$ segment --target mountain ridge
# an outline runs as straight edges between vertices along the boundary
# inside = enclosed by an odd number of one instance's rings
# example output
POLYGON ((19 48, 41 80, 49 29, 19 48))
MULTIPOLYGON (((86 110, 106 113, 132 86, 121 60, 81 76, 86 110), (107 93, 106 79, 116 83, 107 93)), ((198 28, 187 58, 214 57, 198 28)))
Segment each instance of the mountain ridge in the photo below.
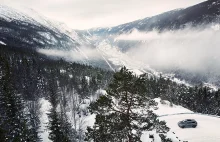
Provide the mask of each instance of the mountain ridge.
MULTIPOLYGON (((220 18, 218 15, 220 12, 219 8, 220 0, 210 0, 187 8, 169 11, 155 16, 142 19, 110 28, 102 28, 86 30, 72 30, 59 23, 54 23, 38 14, 30 16, 20 13, 8 7, 5 7, 5 15, 1 14, 0 17, 0 41, 11 47, 28 48, 41 49, 45 49, 49 51, 55 49, 63 52, 68 53, 68 56, 80 56, 81 63, 107 68, 111 70, 117 70, 122 66, 126 66, 131 69, 138 70, 142 72, 148 72, 159 75, 160 71, 156 71, 147 65, 137 61, 125 54, 128 49, 137 47, 145 42, 143 41, 114 40, 118 35, 131 33, 135 29, 140 32, 147 32, 153 30, 158 30, 160 33, 166 30, 174 30, 183 28, 193 22, 191 18, 195 17, 195 26, 200 26, 206 23, 219 22, 220 18), (179 19, 181 19, 179 16, 183 15, 188 12, 188 16, 184 16, 186 20, 182 19, 182 23, 177 24, 179 19), (90 53, 84 52, 83 48, 90 51, 96 55, 89 57, 90 53), (14 14, 11 18, 13 20, 7 20, 7 13, 14 14), (191 16, 191 13, 199 9, 197 13, 199 16, 191 16), (208 14, 203 19, 204 13, 208 14), (200 13, 200 11, 205 9, 207 10, 200 13), (20 15, 20 21, 19 18, 16 14, 20 15), (174 21, 176 17, 177 22, 174 21), (35 17, 35 19, 30 17, 35 17)), ((176 73, 178 78, 184 79, 184 77, 178 75, 178 69, 169 73, 171 74, 176 73)), ((63 54, 62 58, 67 59, 66 54, 63 54)), ((4 6, 0 6, 0 10, 4 10, 4 6)), ((198 79, 192 75, 196 81, 198 79)), ((77 62, 79 61, 72 60, 77 62)))
POLYGON ((220 22, 220 16, 219 18, 220 12, 219 6, 220 4, 220 0, 209 0, 204 2, 185 8, 176 9, 169 11, 165 12, 161 14, 150 17, 148 17, 130 22, 116 26, 110 28, 106 28, 90 29, 91 33, 96 34, 94 35, 101 34, 105 35, 109 34, 115 35, 113 34, 131 33, 134 28, 142 32, 146 32, 154 30, 158 30, 158 31, 162 32, 166 30, 171 30, 182 29, 189 25, 193 27, 195 27, 199 25, 205 25, 212 22, 220 22))

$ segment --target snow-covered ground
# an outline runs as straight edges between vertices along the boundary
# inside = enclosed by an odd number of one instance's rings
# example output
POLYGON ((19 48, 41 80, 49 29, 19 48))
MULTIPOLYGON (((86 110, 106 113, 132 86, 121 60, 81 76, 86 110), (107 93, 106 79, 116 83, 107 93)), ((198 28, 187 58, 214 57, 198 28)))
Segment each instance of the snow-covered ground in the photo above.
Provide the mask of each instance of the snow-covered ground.
POLYGON ((153 99, 158 103, 158 109, 154 110, 154 114, 155 113, 159 116, 164 116, 173 114, 188 113, 193 113, 193 112, 181 106, 173 105, 175 104, 170 104, 170 102, 169 101, 165 101, 163 100, 162 102, 164 103, 161 103, 161 100, 160 98, 155 98, 157 99, 153 99))
POLYGON ((41 115, 40 119, 41 125, 40 130, 42 133, 40 135, 41 139, 42 137, 43 142, 51 142, 48 137, 49 137, 49 132, 47 126, 49 121, 48 117, 47 113, 48 114, 51 107, 51 105, 49 101, 44 98, 41 98, 40 101, 41 107, 40 112, 41 110, 41 115))
POLYGON ((220 142, 219 127, 220 129, 220 118, 205 115, 197 114, 180 114, 176 115, 172 115, 164 116, 159 119, 164 120, 167 122, 167 126, 171 128, 171 131, 175 133, 175 134, 181 141, 196 142, 220 142), (183 129, 179 127, 178 127, 177 123, 182 120, 184 120, 185 119, 194 119, 197 121, 198 125, 196 128, 187 128, 183 129))
MULTIPOLYGON (((158 104, 158 108, 156 110, 152 110, 159 116, 160 116, 160 120, 167 120, 164 118, 168 118, 173 116, 174 115, 178 115, 182 114, 189 113, 193 115, 195 114, 191 111, 181 106, 173 105, 171 106, 170 102, 168 101, 161 101, 161 99, 160 98, 156 98, 155 100, 158 104)), ((159 135, 154 131, 150 132, 143 132, 143 134, 141 138, 142 142, 161 142, 159 135), (149 139, 149 134, 154 134, 154 141, 151 140, 153 139, 149 139)), ((175 129, 172 129, 172 127, 176 125, 177 127, 177 123, 175 122, 176 123, 172 125, 169 123, 167 123, 168 127, 170 127, 171 128, 170 132, 167 133, 167 136, 173 140, 173 142, 179 142, 179 140, 179 139, 181 139, 176 137, 181 137, 177 134, 172 133, 175 132, 175 129)), ((89 126, 93 126, 93 125, 95 121, 95 115, 89 115, 84 117, 84 130, 86 130, 86 127, 89 126)), ((183 119, 178 119, 175 121, 179 121, 183 119)), ((219 120, 220 122, 220 119, 219 120)))
MULTIPOLYGON (((172 104, 168 101, 162 100, 162 102, 160 98, 155 98, 157 99, 153 99, 158 103, 157 109, 153 110, 159 117, 159 118, 162 122, 163 120, 167 122, 165 118, 164 120, 165 117, 168 118, 171 116, 175 115, 179 115, 187 113, 192 114, 193 114, 193 112, 181 106, 179 106, 172 104)), ((161 142, 161 140, 158 134, 156 134, 156 132, 152 131, 154 132, 144 132, 141 138, 142 142, 161 142), (149 139, 149 134, 153 134, 154 136, 154 141, 151 139, 149 139)), ((174 142, 179 142, 179 140, 181 140, 177 134, 173 134, 176 132, 172 129, 172 126, 176 126, 178 127, 177 123, 176 123, 172 125, 171 126, 168 122, 167 125, 170 129, 171 128, 169 132, 167 133, 167 137, 171 139, 174 142)), ((177 122, 181 121, 181 119, 177 119, 177 122)))
MULTIPOLYGON (((182 142, 184 141, 193 142, 220 142, 219 127, 220 129, 220 118, 216 116, 205 115, 201 114, 194 113, 191 111, 181 106, 179 106, 173 105, 172 107, 168 101, 162 101, 165 103, 161 104, 159 97, 154 101, 158 102, 158 109, 154 111, 157 115, 159 115, 160 120, 163 120, 167 122, 167 126, 170 128, 170 132, 168 133, 168 137, 172 138, 173 141, 176 142, 179 140, 182 142), (195 128, 187 128, 183 129, 178 126, 177 123, 182 120, 184 120, 185 119, 194 119, 198 122, 198 126, 195 128)), ((156 140, 155 140, 155 142, 161 142, 156 140)), ((145 142, 149 142, 147 141, 142 141, 145 142)))
MULTIPOLYGON (((155 110, 153 110, 159 117, 160 120, 163 120, 167 122, 167 126, 171 129, 170 130, 167 134, 168 138, 170 138, 175 142, 182 142, 186 141, 191 142, 220 142, 219 127, 220 129, 220 118, 216 116, 212 116, 194 113, 191 111, 181 106, 174 105, 167 101, 161 101, 161 99, 156 97, 155 101, 158 102, 158 108, 155 110), (178 127, 177 123, 182 120, 184 120, 185 119, 194 119, 198 122, 198 126, 195 128, 187 128, 183 129, 179 127, 178 127)), ((41 98, 40 102, 42 105, 41 109, 42 115, 40 119, 41 119, 41 129, 44 133, 40 136, 42 137, 44 142, 49 142, 48 135, 49 137, 48 131, 46 127, 48 122, 47 114, 49 109, 51 108, 50 103, 46 100, 41 98)), ((153 132, 144 132, 141 138, 142 142, 161 142, 159 135, 155 133, 157 132, 151 131, 153 132), (154 134, 154 141, 151 140, 153 139, 149 139, 149 134, 154 134)), ((95 115, 89 115, 87 116, 83 116, 83 123, 82 127, 83 131, 85 131, 87 126, 91 126, 94 124, 95 120, 95 115)), ((88 102, 84 105, 88 106, 88 102)))

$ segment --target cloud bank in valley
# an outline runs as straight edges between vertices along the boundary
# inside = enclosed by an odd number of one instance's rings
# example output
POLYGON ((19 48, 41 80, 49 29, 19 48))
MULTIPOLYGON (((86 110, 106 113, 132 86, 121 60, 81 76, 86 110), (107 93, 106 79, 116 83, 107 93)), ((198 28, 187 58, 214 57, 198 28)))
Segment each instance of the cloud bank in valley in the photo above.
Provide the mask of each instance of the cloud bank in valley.
POLYGON ((219 25, 212 25, 211 27, 203 29, 204 30, 199 29, 187 28, 182 30, 174 31, 169 31, 161 33, 154 31, 146 33, 142 33, 134 30, 131 34, 127 35, 121 35, 115 39, 120 40, 131 40, 144 42, 140 46, 135 48, 131 48, 127 53, 128 55, 133 57, 134 59, 139 60, 145 63, 150 65, 152 67, 159 69, 169 69, 176 68, 189 71, 200 73, 210 73, 219 74, 220 64, 220 39, 219 41, 220 34, 219 25))
POLYGON ((97 51, 98 50, 88 47, 81 46, 81 47, 66 51, 67 50, 50 49, 38 49, 38 52, 42 54, 46 54, 45 55, 57 58, 57 57, 60 58, 67 60, 65 61, 70 61, 81 62, 87 60, 94 60, 92 59, 97 60, 101 58, 101 57, 97 51))

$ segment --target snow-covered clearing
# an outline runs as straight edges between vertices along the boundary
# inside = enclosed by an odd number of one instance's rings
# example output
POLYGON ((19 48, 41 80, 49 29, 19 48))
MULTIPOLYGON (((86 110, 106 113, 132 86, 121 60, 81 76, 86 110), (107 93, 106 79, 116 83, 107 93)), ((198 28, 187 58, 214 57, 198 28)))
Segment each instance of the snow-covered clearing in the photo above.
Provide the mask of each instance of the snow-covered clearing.
MULTIPOLYGON (((178 142, 177 138, 175 141, 175 137, 179 137, 178 138, 181 142, 185 141, 192 142, 219 142, 220 140, 219 130, 220 126, 220 118, 216 116, 205 115, 201 114, 194 113, 191 111, 187 109, 180 106, 173 105, 172 108, 168 101, 163 101, 166 103, 161 105, 159 97, 154 101, 158 102, 158 109, 154 111, 157 115, 159 115, 160 120, 163 120, 167 122, 167 126, 170 128, 170 132, 168 133, 168 137, 172 138, 173 142, 178 142), (185 119, 195 119, 199 125, 195 128, 187 128, 183 129, 178 126, 177 124, 180 120, 181 121, 185 119), (175 134, 172 133, 174 132, 175 134)), ((161 142, 156 140, 155 140, 155 142, 161 142)), ((149 142, 144 140, 143 142, 149 142)))
POLYGON ((171 128, 171 131, 175 133, 179 138, 181 141, 198 142, 219 142, 220 140, 219 130, 220 126, 220 118, 206 115, 196 114, 181 114, 177 115, 170 115, 161 117, 161 119, 166 121, 167 122, 167 126, 171 128), (187 128, 183 129, 179 127, 178 127, 177 123, 182 120, 184 120, 185 119, 194 119, 197 121, 198 125, 196 128, 187 128))
POLYGON ((41 115, 40 119, 41 125, 40 130, 42 133, 41 132, 41 137, 43 141, 44 142, 51 142, 48 137, 49 137, 49 132, 47 126, 49 121, 48 117, 47 113, 48 114, 51 107, 51 105, 49 101, 43 98, 41 98, 40 101, 41 107, 40 112, 41 110, 41 115))
MULTIPOLYGON (((168 119, 169 117, 169 116, 176 114, 187 113, 193 114, 193 112, 181 106, 179 106, 172 104, 168 101, 162 100, 159 98, 155 98, 157 99, 153 99, 158 103, 157 109, 155 110, 153 110, 159 117, 160 120, 164 120, 166 121, 165 117, 166 115, 168 119)), ((142 142, 157 142, 161 142, 161 140, 158 134, 155 133, 157 132, 152 131, 154 132, 144 132, 141 138, 142 142), (154 136, 154 141, 153 140, 149 138, 149 134, 153 134, 154 136)), ((167 126, 172 129, 171 130, 167 133, 167 137, 171 139, 174 142, 179 142, 179 140, 181 140, 178 135, 173 133, 175 131, 172 128, 172 127, 173 126, 167 123, 167 126)), ((172 125, 177 125, 176 126, 178 127, 177 123, 176 123, 172 125)), ((181 121, 181 119, 176 121, 181 121)))
POLYGON ((169 103, 171 102, 167 101, 162 100, 164 101, 162 101, 163 103, 162 105, 161 101, 161 99, 159 98, 155 98, 157 99, 153 99, 158 103, 158 107, 157 105, 158 109, 153 111, 155 112, 153 113, 155 113, 159 116, 169 115, 172 114, 187 113, 193 113, 193 112, 181 106, 178 106, 173 104, 173 105, 169 103))

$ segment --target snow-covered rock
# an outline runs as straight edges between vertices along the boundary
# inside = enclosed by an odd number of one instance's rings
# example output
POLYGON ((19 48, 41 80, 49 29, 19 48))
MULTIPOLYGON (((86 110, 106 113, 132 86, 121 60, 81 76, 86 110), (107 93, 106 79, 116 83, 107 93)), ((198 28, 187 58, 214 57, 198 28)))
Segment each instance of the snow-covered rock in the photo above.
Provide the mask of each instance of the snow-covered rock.
POLYGON ((7 44, 5 43, 1 41, 0 40, 0 44, 5 45, 7 44))

